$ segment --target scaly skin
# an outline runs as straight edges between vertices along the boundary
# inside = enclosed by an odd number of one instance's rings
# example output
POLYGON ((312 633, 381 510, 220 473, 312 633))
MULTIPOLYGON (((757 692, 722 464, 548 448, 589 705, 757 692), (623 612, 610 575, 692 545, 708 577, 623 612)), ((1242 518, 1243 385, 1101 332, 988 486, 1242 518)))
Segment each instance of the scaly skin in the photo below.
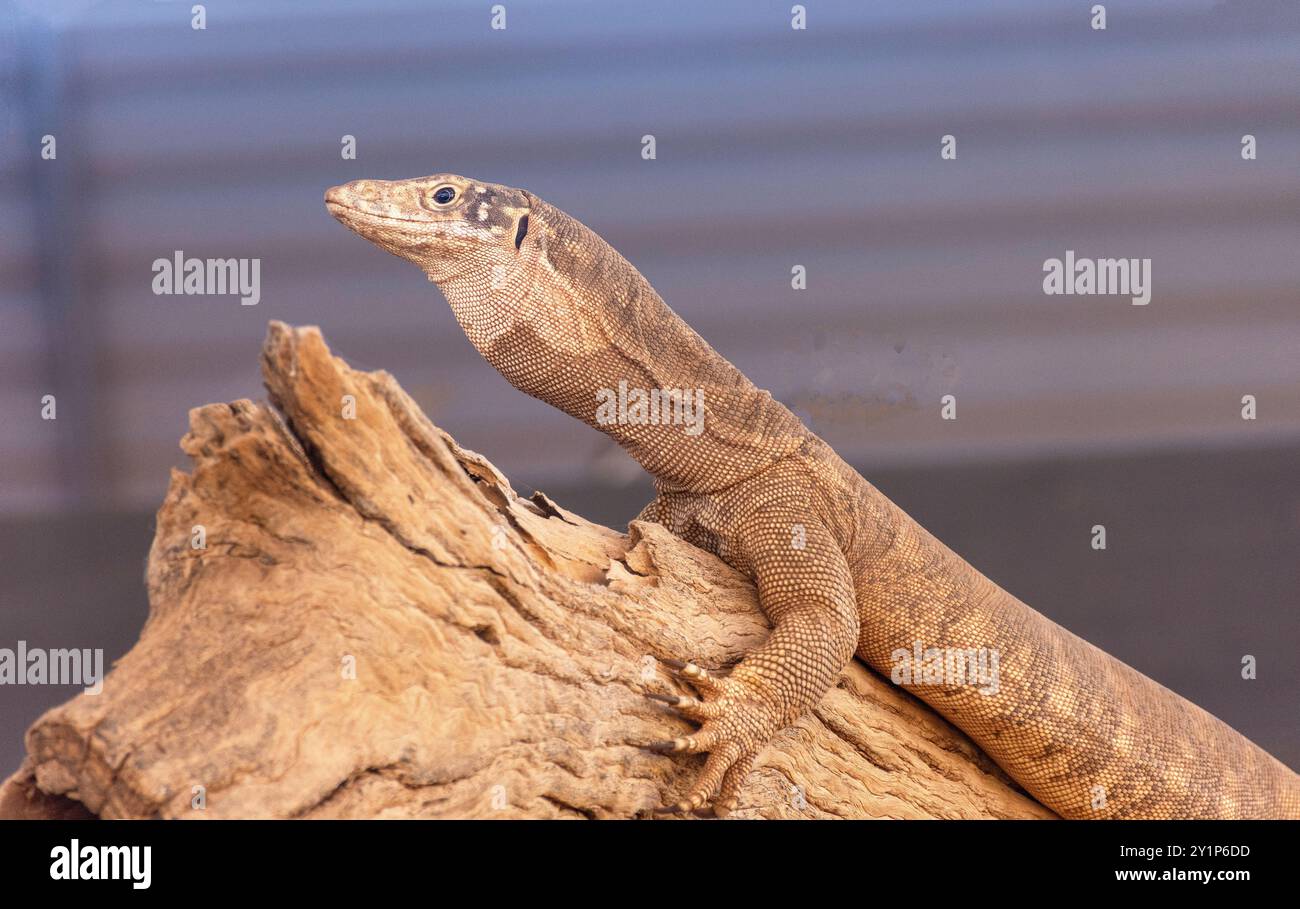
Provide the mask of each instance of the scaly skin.
POLYGON ((418 265, 442 290, 472 344, 515 386, 613 437, 654 476, 658 496, 641 514, 752 576, 774 631, 726 677, 716 677, 692 663, 669 662, 700 694, 700 699, 656 695, 702 726, 694 735, 649 746, 661 751, 710 753, 693 789, 669 810, 732 810, 759 748, 821 699, 854 654, 887 677, 917 640, 923 648, 987 649, 999 656, 998 690, 937 679, 915 680, 910 689, 970 736, 1032 795, 1063 816, 1077 818, 1221 818, 1300 817, 1300 777, 1226 724, 1052 622, 993 584, 929 534, 853 470, 789 411, 746 379, 670 310, 638 271, 590 229, 526 191, 442 174, 403 181, 358 181, 327 191, 326 206, 341 223, 385 249, 418 265), (691 435, 681 423, 606 423, 598 419, 597 390, 618 388, 621 381, 631 389, 703 389, 703 431, 691 435))

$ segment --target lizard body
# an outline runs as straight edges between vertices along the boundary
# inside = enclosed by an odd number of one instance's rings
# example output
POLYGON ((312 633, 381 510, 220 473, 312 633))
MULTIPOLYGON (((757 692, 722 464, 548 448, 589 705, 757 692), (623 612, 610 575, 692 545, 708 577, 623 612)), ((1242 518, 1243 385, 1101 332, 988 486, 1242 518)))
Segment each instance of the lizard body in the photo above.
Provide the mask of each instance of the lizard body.
POLYGON ((756 387, 677 316, 633 266, 589 228, 524 190, 443 174, 403 181, 360 180, 326 192, 327 207, 345 226, 420 267, 440 287, 471 343, 515 386, 610 435, 653 475, 657 496, 640 514, 752 576, 773 631, 725 677, 686 661, 670 663, 701 697, 653 695, 702 725, 692 736, 651 744, 661 752, 710 754, 694 787, 669 810, 732 809, 760 747, 819 701, 855 654, 887 677, 917 648, 949 654, 996 653, 999 679, 994 691, 919 672, 908 688, 965 732, 1035 798, 1065 817, 1219 818, 1300 817, 1300 777, 1218 719, 1047 619, 995 585, 927 532, 850 467, 769 393, 756 387), (678 422, 601 419, 597 392, 621 386, 640 389, 700 389, 704 408, 700 432, 689 435, 678 422))

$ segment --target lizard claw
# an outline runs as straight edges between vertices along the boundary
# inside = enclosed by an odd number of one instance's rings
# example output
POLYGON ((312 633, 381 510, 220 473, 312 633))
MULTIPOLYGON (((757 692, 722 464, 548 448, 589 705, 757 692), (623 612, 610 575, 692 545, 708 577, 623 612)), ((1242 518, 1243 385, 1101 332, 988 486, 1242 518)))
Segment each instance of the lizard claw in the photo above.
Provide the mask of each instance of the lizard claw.
POLYGON ((657 753, 666 754, 673 753, 682 749, 678 747, 676 740, 661 740, 648 743, 643 746, 645 749, 657 753))
POLYGON ((643 695, 649 699, 659 701, 674 706, 678 704, 683 699, 675 695, 667 695, 654 692, 648 692, 643 695))

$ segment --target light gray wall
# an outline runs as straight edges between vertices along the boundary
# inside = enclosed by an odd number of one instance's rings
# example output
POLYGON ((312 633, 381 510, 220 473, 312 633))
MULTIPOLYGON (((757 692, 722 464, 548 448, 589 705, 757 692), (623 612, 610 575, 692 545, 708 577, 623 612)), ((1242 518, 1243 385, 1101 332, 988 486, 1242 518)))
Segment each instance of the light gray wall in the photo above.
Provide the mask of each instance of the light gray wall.
POLYGON ((1294 3, 1112 3, 1106 31, 1091 30, 1086 6, 1071 1, 810 3, 808 30, 789 29, 789 4, 734 1, 704 4, 508 3, 508 29, 491 31, 487 3, 209 3, 207 30, 192 31, 186 4, 72 3, 56 25, 18 14, 8 29, 16 53, 1 56, 8 126, 0 143, 0 454, 7 468, 0 501, 6 508, 149 507, 160 500, 189 406, 261 393, 253 361, 268 318, 321 325, 340 353, 392 372, 465 443, 491 453, 523 483, 629 476, 628 463, 599 437, 511 390, 466 344, 439 295, 417 272, 339 228, 320 204, 325 186, 360 176, 398 177, 448 170, 527 187, 595 227, 643 270, 673 307, 759 383, 787 401, 846 456, 869 465, 1121 451, 1169 446, 1245 446, 1300 438, 1300 318, 1300 16, 1294 3), (1082 255, 1151 257, 1155 298, 1146 308, 1116 297, 1044 297, 1041 264, 1069 249, 1082 255), (201 257, 248 256, 262 259, 262 303, 242 308, 233 297, 154 297, 150 263, 179 249, 201 257), (39 423, 35 401, 50 389, 60 396, 58 425, 39 423), (1242 393, 1258 396, 1261 420, 1245 425, 1237 416, 1242 393), (937 400, 950 392, 961 402, 957 424, 940 421, 937 400), (36 138, 57 133, 59 160, 38 160, 36 138), (1260 160, 1242 162, 1238 143, 1246 132, 1258 137, 1260 160), (939 160, 941 135, 957 136, 958 160, 939 160), (808 291, 788 287, 793 264, 809 268, 808 291), (357 136, 359 159, 340 160, 341 135, 357 136), (657 136, 658 160, 641 160, 640 137, 657 136))

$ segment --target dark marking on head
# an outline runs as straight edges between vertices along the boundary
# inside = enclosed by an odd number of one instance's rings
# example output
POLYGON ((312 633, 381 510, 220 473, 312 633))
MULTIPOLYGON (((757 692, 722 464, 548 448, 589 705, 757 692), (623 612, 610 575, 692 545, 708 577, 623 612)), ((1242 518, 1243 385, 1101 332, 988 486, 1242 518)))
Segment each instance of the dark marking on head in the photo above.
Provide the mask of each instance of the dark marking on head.
POLYGON ((514 243, 517 250, 520 248, 522 243, 528 232, 529 216, 525 214, 519 219, 515 236, 514 243))

